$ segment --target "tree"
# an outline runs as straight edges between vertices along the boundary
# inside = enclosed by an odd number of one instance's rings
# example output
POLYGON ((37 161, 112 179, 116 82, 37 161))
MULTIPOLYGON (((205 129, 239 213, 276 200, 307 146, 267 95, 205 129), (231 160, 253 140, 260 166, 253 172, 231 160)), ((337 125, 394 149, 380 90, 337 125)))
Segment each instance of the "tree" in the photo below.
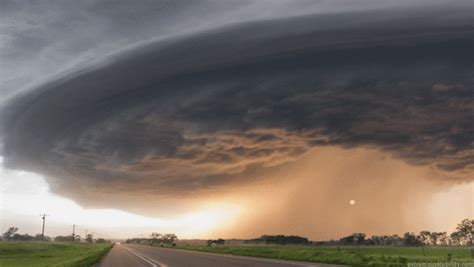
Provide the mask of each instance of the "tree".
POLYGON ((149 243, 152 245, 157 245, 162 242, 162 239, 163 235, 159 233, 155 233, 155 232, 150 235, 150 237, 151 239, 149 243))
POLYGON ((47 236, 43 236, 43 235, 39 233, 37 234, 32 238, 36 241, 51 241, 51 238, 47 236))
POLYGON ((419 237, 420 236, 417 236, 413 233, 408 232, 406 233, 405 233, 402 240, 403 240, 403 244, 409 246, 416 246, 421 244, 422 243, 419 237))
POLYGON ((456 228, 457 235, 460 239, 461 243, 462 241, 464 242, 468 245, 473 245, 474 233, 474 220, 465 219, 461 221, 456 228))
POLYGON ((245 241, 248 243, 256 243, 275 244, 279 244, 283 245, 290 244, 309 244, 310 242, 307 238, 299 236, 291 235, 292 236, 278 235, 262 235, 260 238, 252 239, 245 241))
POLYGON ((344 237, 340 239, 341 244, 352 245, 358 245, 363 244, 366 236, 366 234, 362 233, 353 233, 352 235, 344 237))
POLYGON ((22 235, 17 233, 13 235, 10 239, 16 241, 30 241, 34 239, 34 237, 28 234, 26 234, 22 235))
POLYGON ((439 232, 437 237, 440 245, 447 245, 448 243, 448 236, 446 232, 439 232))
POLYGON ((431 244, 435 246, 439 244, 438 243, 444 244, 446 241, 447 236, 446 232, 431 232, 430 239, 431 244))
POLYGON ((162 237, 163 244, 164 243, 169 243, 167 244, 173 243, 178 239, 176 235, 172 233, 167 233, 169 234, 164 234, 162 237))
POLYGON ((356 244, 363 244, 365 239, 366 235, 365 233, 354 233, 353 235, 355 243, 356 244))
POLYGON ((455 231, 456 232, 454 232, 450 234, 450 238, 451 244, 449 245, 461 245, 462 235, 461 237, 460 233, 455 231))
POLYGON ((433 242, 431 242, 431 238, 432 236, 430 231, 421 231, 419 235, 419 238, 422 243, 428 245, 429 245, 433 242))
POLYGON ((155 239, 161 239, 162 238, 162 234, 153 232, 150 236, 150 238, 155 239))
POLYGON ((402 239, 400 236, 396 235, 390 235, 392 236, 385 235, 381 236, 373 235, 375 236, 371 236, 368 240, 366 240, 365 244, 378 245, 376 246, 385 245, 399 245, 402 243, 402 239))
POLYGON ((3 238, 6 240, 10 240, 18 230, 18 227, 11 227, 4 233, 3 234, 3 238))
POLYGON ((93 242, 93 238, 92 234, 87 234, 86 237, 86 242, 88 243, 92 243, 93 242))
POLYGON ((220 238, 216 240, 209 239, 211 240, 207 240, 207 244, 208 246, 212 246, 212 244, 221 245, 225 244, 225 240, 220 238))

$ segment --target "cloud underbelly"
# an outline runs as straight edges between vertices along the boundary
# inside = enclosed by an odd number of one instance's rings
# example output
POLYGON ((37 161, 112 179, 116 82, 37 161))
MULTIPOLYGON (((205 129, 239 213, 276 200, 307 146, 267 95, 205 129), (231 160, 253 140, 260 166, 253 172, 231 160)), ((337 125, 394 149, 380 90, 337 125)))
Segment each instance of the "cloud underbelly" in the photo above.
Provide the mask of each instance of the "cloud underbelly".
POLYGON ((403 34, 391 23, 387 29, 371 24, 364 29, 351 28, 322 30, 311 16, 288 21, 266 22, 228 28, 147 45, 110 59, 106 64, 56 80, 25 93, 7 103, 2 116, 2 138, 5 161, 12 168, 24 169, 45 174, 55 181, 59 190, 74 191, 80 188, 100 188, 98 192, 111 194, 134 190, 151 194, 185 193, 202 189, 247 182, 261 172, 280 170, 316 146, 371 147, 387 151, 409 163, 430 166, 445 178, 472 181, 474 164, 474 63, 472 29, 461 25, 448 29, 440 27, 418 28, 403 34))

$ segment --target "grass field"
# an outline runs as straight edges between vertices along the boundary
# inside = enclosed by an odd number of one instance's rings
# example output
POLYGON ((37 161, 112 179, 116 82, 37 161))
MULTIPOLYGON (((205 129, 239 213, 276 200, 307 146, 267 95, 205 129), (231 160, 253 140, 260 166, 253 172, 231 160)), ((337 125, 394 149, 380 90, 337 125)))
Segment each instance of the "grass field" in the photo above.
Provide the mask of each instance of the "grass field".
POLYGON ((0 267, 28 266, 43 267, 58 266, 79 267, 86 266, 88 267, 97 262, 109 251, 112 246, 111 244, 58 243, 57 242, 0 242, 0 267))
POLYGON ((335 247, 308 247, 286 246, 202 246, 179 244, 174 248, 207 252, 261 257, 290 260, 340 264, 355 266, 406 266, 412 262, 447 262, 472 263, 474 267, 474 258, 471 258, 470 249, 465 247, 424 247, 425 255, 424 257, 422 247, 395 247, 391 246, 381 247, 371 247, 367 246, 355 247, 344 246, 339 248, 335 247))

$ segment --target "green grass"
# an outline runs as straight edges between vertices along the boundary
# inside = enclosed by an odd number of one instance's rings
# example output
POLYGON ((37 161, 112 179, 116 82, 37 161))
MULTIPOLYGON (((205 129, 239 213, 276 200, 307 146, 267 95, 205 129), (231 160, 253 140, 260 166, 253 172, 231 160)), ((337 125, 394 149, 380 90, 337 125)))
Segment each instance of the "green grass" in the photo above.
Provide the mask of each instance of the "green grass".
POLYGON ((379 247, 366 246, 356 247, 352 247, 344 246, 339 249, 335 247, 271 246, 201 246, 180 244, 174 248, 181 249, 236 255, 261 257, 288 260, 338 264, 356 266, 407 266, 407 263, 414 262, 447 262, 450 253, 452 262, 469 263, 474 263, 474 259, 470 257, 470 249, 465 247, 425 247, 425 257, 421 247, 395 247, 391 246, 379 247))
POLYGON ((110 249, 113 245, 109 244, 95 244, 73 243, 47 242, 0 242, 0 267, 21 266, 50 267, 54 266, 69 267, 88 267, 99 261, 110 249))

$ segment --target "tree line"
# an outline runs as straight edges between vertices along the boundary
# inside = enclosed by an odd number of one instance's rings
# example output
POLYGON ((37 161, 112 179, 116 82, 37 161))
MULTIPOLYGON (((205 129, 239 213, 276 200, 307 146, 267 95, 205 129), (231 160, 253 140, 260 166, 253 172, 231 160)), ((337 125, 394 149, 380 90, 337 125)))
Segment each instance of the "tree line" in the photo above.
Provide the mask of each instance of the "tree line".
MULTIPOLYGON (((244 243, 249 244, 301 245, 366 245, 383 246, 387 245, 402 246, 421 246, 425 245, 436 246, 438 245, 443 246, 472 246, 474 237, 474 220, 464 219, 457 226, 455 231, 450 234, 446 232, 439 232, 421 231, 418 235, 412 232, 408 232, 401 236, 397 235, 374 235, 368 238, 365 233, 354 233, 348 236, 343 237, 338 240, 318 241, 310 241, 305 237, 290 235, 292 236, 278 235, 264 235, 259 238, 244 240, 244 243)), ((221 239, 211 239, 206 242, 208 246, 225 244, 225 240, 221 239)))
MULTIPOLYGON (((455 231, 450 234, 446 232, 431 232, 426 230, 422 231, 418 234, 411 232, 406 232, 403 236, 393 235, 374 235, 369 238, 368 239, 364 233, 357 233, 341 238, 337 243, 344 245, 400 245, 411 246, 428 245, 435 246, 439 245, 444 246, 461 246, 463 245, 472 246, 474 237, 474 220, 464 219, 457 226, 455 231)), ((330 241, 323 241, 322 243, 332 242, 330 241)))
POLYGON ((40 241, 45 240, 45 241, 49 241, 52 239, 49 237, 43 237, 42 234, 37 234, 34 236, 32 236, 28 234, 21 234, 17 233, 18 229, 17 227, 11 227, 5 232, 4 232, 0 238, 1 240, 16 241, 32 241, 32 240, 36 241, 40 241))
MULTIPOLYGON (((44 236, 41 234, 36 234, 34 237, 26 233, 24 234, 18 234, 18 227, 11 227, 4 232, 0 238, 0 241, 44 241, 48 242, 53 240, 57 242, 76 242, 74 241, 80 242, 82 238, 78 235, 70 235, 62 236, 60 235, 55 237, 54 239, 48 236, 44 236)), ((89 243, 111 243, 111 241, 103 238, 98 238, 94 240, 93 235, 91 234, 87 234, 86 238, 83 239, 84 242, 89 243)))
POLYGON ((149 237, 150 238, 131 238, 126 240, 125 242, 129 244, 138 244, 156 246, 166 244, 170 244, 175 245, 175 243, 178 239, 177 235, 173 233, 162 234, 153 232, 149 237))
POLYGON ((310 242, 308 238, 294 235, 287 236, 283 235, 262 235, 261 237, 253 239, 245 240, 245 243, 249 243, 247 244, 254 243, 273 244, 282 245, 299 244, 303 245, 310 244, 310 242))
MULTIPOLYGON (((299 245, 371 245, 378 246, 389 245, 412 246, 430 245, 435 246, 439 245, 444 246, 472 246, 474 238, 474 220, 468 219, 463 219, 457 226, 454 232, 450 234, 446 232, 439 232, 421 231, 418 235, 412 232, 408 232, 401 236, 397 235, 374 235, 368 238, 365 233, 354 233, 348 236, 343 237, 338 240, 320 241, 310 241, 308 238, 294 235, 287 236, 283 235, 263 235, 259 238, 244 240, 244 243, 253 244, 299 245)), ((135 238, 127 239, 125 243, 150 245, 154 246, 166 244, 175 244, 179 237, 172 233, 163 234, 157 233, 153 233, 147 238, 135 238)), ((52 238, 38 234, 34 236, 17 233, 18 227, 10 227, 0 238, 0 240, 9 241, 51 241, 52 238)), ((62 242, 71 241, 81 241, 80 235, 68 235, 66 236, 56 236, 53 240, 62 242)), ((208 246, 225 244, 225 240, 220 238, 218 239, 211 239, 207 241, 208 246)), ((83 240, 88 243, 94 243, 93 235, 89 234, 83 240)), ((101 238, 95 240, 96 243, 105 243, 111 241, 101 238)))

